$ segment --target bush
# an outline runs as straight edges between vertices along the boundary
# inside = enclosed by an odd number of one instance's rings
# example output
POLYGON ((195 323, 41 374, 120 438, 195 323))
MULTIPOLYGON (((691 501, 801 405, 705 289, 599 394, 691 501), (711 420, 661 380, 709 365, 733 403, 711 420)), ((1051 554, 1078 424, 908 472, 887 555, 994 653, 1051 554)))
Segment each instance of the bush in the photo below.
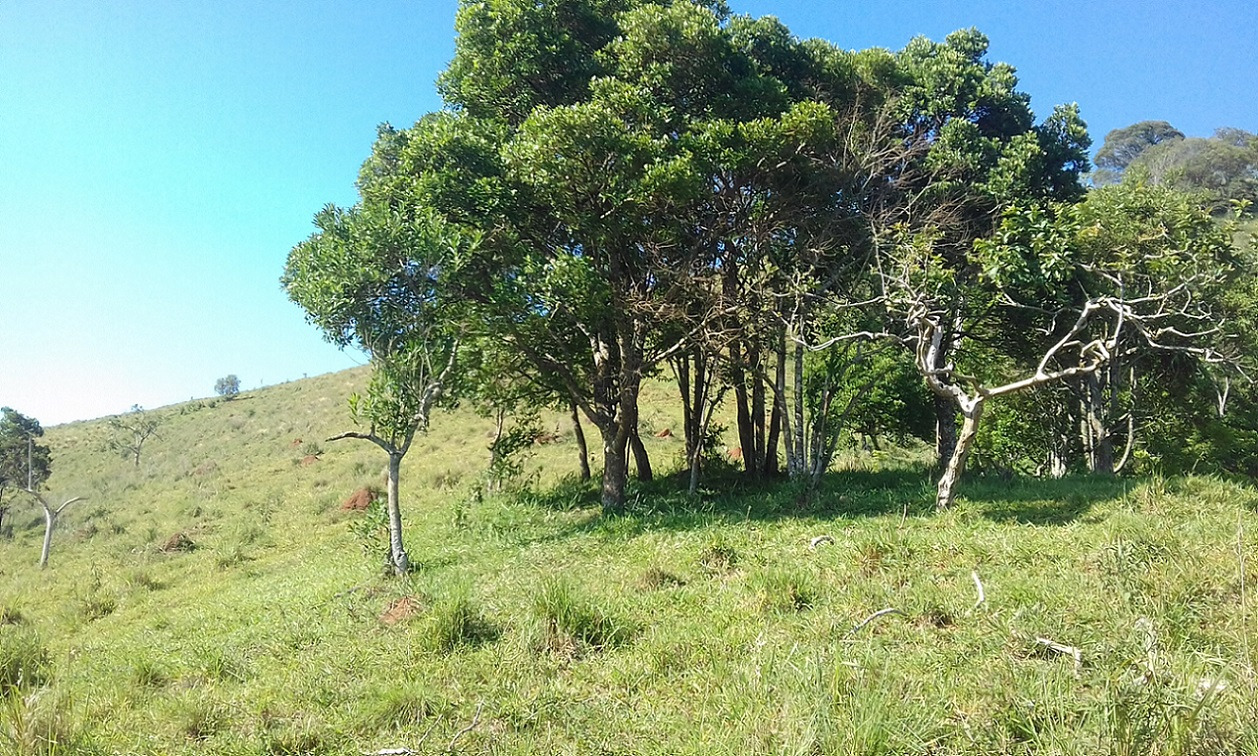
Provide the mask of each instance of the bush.
POLYGON ((214 389, 218 395, 228 400, 234 399, 240 393, 240 380, 236 375, 231 374, 217 380, 214 389))

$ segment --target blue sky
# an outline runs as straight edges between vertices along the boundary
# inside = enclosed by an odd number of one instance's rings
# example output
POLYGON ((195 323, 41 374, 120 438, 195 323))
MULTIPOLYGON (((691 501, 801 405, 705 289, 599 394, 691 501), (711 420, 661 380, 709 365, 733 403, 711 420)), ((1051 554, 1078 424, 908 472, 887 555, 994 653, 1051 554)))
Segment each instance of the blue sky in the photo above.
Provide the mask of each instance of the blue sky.
MULTIPOLYGON (((326 203, 352 204, 354 177, 382 120, 403 126, 441 105, 432 82, 453 53, 455 0, 314 0, 298 4, 231 0, 56 0, 3 0, 0 4, 0 402, 51 424, 121 412, 136 404, 153 407, 211 394, 215 379, 234 372, 245 389, 353 366, 362 360, 325 344, 277 284, 288 250, 310 233, 312 215, 326 203)), ((1250 94, 1258 75, 1258 6, 1245 2, 964 2, 806 2, 802 0, 729 0, 734 12, 778 15, 798 36, 827 38, 845 48, 901 47, 917 33, 938 39, 957 28, 976 26, 992 39, 991 59, 1014 64, 1038 114, 1061 102, 1079 102, 1097 146, 1108 130, 1146 119, 1165 119, 1193 136, 1227 125, 1258 132, 1258 103, 1250 94)))

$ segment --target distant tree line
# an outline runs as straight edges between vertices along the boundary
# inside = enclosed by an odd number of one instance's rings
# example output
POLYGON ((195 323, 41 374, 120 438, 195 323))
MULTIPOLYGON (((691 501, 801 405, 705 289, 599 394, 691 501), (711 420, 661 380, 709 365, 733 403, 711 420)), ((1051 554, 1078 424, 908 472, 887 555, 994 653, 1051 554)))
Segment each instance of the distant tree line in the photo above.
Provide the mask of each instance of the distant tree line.
POLYGON ((1236 128, 1219 128, 1210 138, 1189 138, 1165 121, 1143 121, 1109 133, 1096 156, 1097 169, 1093 176, 1095 182, 1104 185, 1118 182, 1128 176, 1198 195, 1219 212, 1227 211, 1237 202, 1250 206, 1258 200, 1258 135, 1236 128))
MULTIPOLYGON (((460 5, 455 56, 438 84, 447 106, 403 130, 384 124, 358 178, 359 203, 320 211, 314 235, 291 251, 283 280, 288 293, 335 344, 358 346, 370 354, 376 377, 352 407, 365 437, 389 452, 396 569, 403 566, 395 466, 438 404, 462 399, 522 415, 541 407, 563 408, 595 428, 602 452, 602 504, 607 513, 623 511, 631 461, 642 477, 653 471, 639 432, 639 391, 648 377, 670 376, 681 400, 689 489, 695 491, 714 444, 713 410, 731 402, 744 472, 751 480, 787 476, 813 491, 840 445, 855 435, 932 440, 941 472, 937 504, 948 508, 969 458, 1050 475, 1083 468, 1110 473, 1137 454, 1158 455, 1164 408, 1182 437, 1218 434, 1241 395, 1238 367, 1251 331, 1252 280, 1249 251, 1238 250, 1208 204, 1165 181, 1131 180, 1085 192, 1090 138, 1075 106, 1060 106, 1038 122, 1011 66, 987 61, 988 39, 971 28, 936 42, 918 37, 902 50, 846 51, 828 41, 796 38, 778 20, 732 15, 721 1, 495 0, 460 5)), ((1121 174, 1150 149, 1174 140, 1167 131, 1113 155, 1121 174)))

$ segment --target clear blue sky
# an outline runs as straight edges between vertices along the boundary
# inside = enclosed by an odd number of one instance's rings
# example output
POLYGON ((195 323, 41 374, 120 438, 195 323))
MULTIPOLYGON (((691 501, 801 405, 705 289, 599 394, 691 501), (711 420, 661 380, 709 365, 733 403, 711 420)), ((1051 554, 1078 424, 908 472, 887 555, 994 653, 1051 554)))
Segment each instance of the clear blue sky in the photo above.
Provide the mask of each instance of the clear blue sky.
MULTIPOLYGON (((455 0, 315 0, 293 3, 228 0, 0 0, 0 402, 50 424, 122 412, 137 403, 151 408, 211 393, 215 379, 234 372, 246 389, 348 367, 362 360, 325 344, 277 284, 288 250, 310 233, 312 215, 327 202, 353 203, 353 180, 382 120, 405 126, 440 104, 432 82, 452 54, 455 0)), ((799 37, 824 37, 846 48, 901 47, 917 33, 938 39, 957 28, 976 26, 992 39, 991 59, 1014 64, 1039 115, 1060 102, 1079 102, 1097 146, 1108 130, 1146 119, 1165 119, 1193 136, 1227 125, 1258 132, 1258 5, 1237 0, 1210 3, 1048 0, 1042 2, 729 0, 735 12, 778 15, 799 37)))

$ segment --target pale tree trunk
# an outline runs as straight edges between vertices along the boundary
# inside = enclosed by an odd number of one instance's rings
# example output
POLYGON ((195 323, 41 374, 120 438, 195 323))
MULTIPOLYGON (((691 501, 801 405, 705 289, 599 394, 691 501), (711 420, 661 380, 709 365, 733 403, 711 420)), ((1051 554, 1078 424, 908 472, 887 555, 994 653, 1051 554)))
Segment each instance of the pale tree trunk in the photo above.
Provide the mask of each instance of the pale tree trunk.
POLYGON ((805 413, 804 378, 805 349, 803 344, 796 342, 792 361, 793 369, 794 439, 794 465, 788 468, 792 477, 802 474, 806 468, 806 434, 807 430, 805 413))
POLYGON ((591 471, 589 462, 588 447, 579 416, 577 405, 573 402, 570 407, 575 439, 577 444, 581 478, 581 482, 588 482, 591 478, 591 471))
POLYGON ((83 497, 75 497, 67 500, 54 510, 43 497, 32 488, 22 489, 39 502, 45 512, 46 527, 39 565, 41 569, 46 568, 50 554, 53 530, 60 515, 68 506, 83 499, 83 497))
POLYGON ((1065 476, 1068 468, 1067 450, 1069 443, 1065 435, 1057 429, 1052 429, 1050 433, 1047 470, 1050 478, 1059 479, 1065 476))
POLYGON ((402 576, 408 573, 410 568, 409 559, 404 547, 402 536, 402 523, 400 509, 399 490, 400 465, 403 454, 396 452, 389 452, 387 490, 387 504, 389 527, 390 553, 390 565, 395 575, 402 576))
POLYGON ((1089 457, 1089 465, 1092 472, 1107 475, 1114 474, 1114 459, 1112 437, 1105 417, 1106 411, 1104 392, 1098 372, 1092 372, 1085 377, 1086 397, 1086 411, 1085 418, 1088 425, 1088 434, 1091 440, 1091 453, 1089 457))
POLYGON ((964 470, 968 455, 976 437, 985 398, 980 396, 976 398, 960 400, 963 419, 961 432, 956 440, 956 444, 943 475, 939 481, 936 504, 938 510, 945 510, 951 507, 955 498, 955 489, 964 470))
POLYGON ((44 509, 46 521, 46 526, 39 566, 41 569, 46 568, 49 559, 51 547, 53 530, 56 523, 57 515, 52 509, 45 507, 44 509))

